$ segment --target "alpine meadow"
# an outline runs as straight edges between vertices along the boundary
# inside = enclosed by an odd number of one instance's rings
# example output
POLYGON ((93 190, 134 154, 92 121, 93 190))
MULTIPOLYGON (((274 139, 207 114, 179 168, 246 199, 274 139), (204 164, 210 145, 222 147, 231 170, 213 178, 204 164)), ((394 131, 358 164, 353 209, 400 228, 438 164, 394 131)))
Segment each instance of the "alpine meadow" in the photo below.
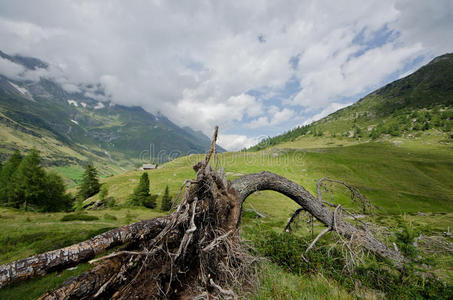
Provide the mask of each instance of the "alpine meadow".
POLYGON ((439 299, 453 299, 453 52, 453 7, 449 1, 341 1, 336 4, 310 0, 275 3, 271 1, 196 1, 189 3, 130 1, 38 1, 5 1, 0 4, 0 176, 0 299, 439 299))

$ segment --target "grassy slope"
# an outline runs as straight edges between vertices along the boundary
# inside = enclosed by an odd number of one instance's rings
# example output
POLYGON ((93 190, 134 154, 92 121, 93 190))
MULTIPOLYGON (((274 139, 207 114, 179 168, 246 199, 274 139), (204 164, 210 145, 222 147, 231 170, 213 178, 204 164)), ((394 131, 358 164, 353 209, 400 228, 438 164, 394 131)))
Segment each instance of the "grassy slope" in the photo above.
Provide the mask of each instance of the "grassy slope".
MULTIPOLYGON (((231 179, 238 175, 268 170, 289 178, 303 185, 311 192, 315 192, 316 183, 319 178, 326 177, 340 179, 360 187, 366 196, 385 213, 398 214, 402 212, 416 212, 420 211, 437 212, 452 212, 453 192, 453 152, 451 146, 419 140, 411 140, 401 139, 398 143, 384 142, 375 142, 339 147, 312 148, 300 149, 297 143, 280 145, 260 152, 249 152, 227 153, 218 156, 218 164, 223 167, 231 179)), ((171 192, 176 193, 184 180, 193 176, 192 166, 201 156, 194 155, 172 161, 155 170, 148 171, 151 182, 151 193, 160 194, 168 183, 171 192)), ((114 196, 119 204, 125 202, 132 189, 137 184, 141 171, 133 171, 102 180, 109 188, 109 194, 114 196)), ((251 203, 264 208, 269 205, 274 205, 264 195, 272 193, 274 201, 282 202, 278 207, 291 209, 296 206, 279 194, 269 192, 263 192, 252 198, 251 203)), ((345 193, 338 198, 346 205, 351 205, 345 193)), ((328 144, 329 138, 317 138, 320 144, 325 139, 328 144)))
MULTIPOLYGON (((359 186, 372 202, 380 207, 384 213, 396 214, 412 212, 425 212, 424 216, 408 216, 414 224, 434 232, 445 231, 448 226, 453 227, 453 192, 453 153, 449 145, 436 143, 432 140, 404 140, 396 145, 389 142, 364 143, 349 146, 307 147, 303 149, 297 142, 257 152, 226 153, 219 155, 212 164, 223 167, 231 180, 243 174, 267 170, 285 176, 303 185, 314 193, 317 179, 326 176, 343 180, 359 186)), ((118 210, 89 211, 90 215, 98 216, 99 220, 87 221, 59 222, 64 213, 40 214, 26 213, 4 209, 0 210, 0 262, 3 263, 44 251, 61 247, 86 238, 106 229, 164 214, 156 210, 140 208, 118 210), (115 219, 104 215, 114 215, 115 219)), ((352 297, 333 281, 317 276, 309 277, 290 274, 275 264, 264 262, 260 288, 254 299, 265 299, 269 298, 284 299, 338 298, 347 299, 352 297)), ((259 192, 251 196, 245 207, 254 207, 268 216, 264 221, 245 219, 243 225, 245 238, 252 231, 264 226, 281 232, 288 217, 298 206, 285 197, 273 192, 259 192)), ((162 193, 168 183, 172 195, 176 194, 184 180, 193 177, 192 165, 203 157, 199 154, 170 161, 157 170, 147 171, 150 177, 152 194, 162 193)), ((70 273, 65 273, 60 277, 52 275, 0 291, 1 299, 14 299, 13 295, 35 295, 31 299, 50 287, 58 285, 70 273)), ((102 179, 109 189, 109 195, 115 197, 118 203, 123 203, 136 185, 141 172, 134 171, 102 179)), ((337 189, 335 200, 347 207, 353 206, 344 190, 337 189)), ((318 146, 329 144, 329 138, 317 138, 318 146)), ((392 224, 393 218, 389 216, 380 221, 392 224)), ((85 270, 87 266, 80 266, 79 272, 85 270)), ((443 272, 452 272, 449 266, 443 272)), ((322 227, 317 225, 315 231, 319 231, 322 227)), ((446 265, 452 264, 447 260, 446 265)))

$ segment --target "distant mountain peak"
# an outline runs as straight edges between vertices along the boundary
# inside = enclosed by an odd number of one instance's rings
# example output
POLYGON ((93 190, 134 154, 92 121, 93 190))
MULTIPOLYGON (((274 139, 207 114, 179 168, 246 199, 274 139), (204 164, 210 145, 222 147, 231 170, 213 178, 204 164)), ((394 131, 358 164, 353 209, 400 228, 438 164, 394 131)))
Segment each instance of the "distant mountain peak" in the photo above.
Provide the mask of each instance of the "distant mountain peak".
POLYGON ((13 56, 7 54, 0 50, 0 57, 4 59, 6 59, 14 63, 21 65, 30 70, 35 70, 39 68, 43 69, 47 69, 49 66, 47 63, 39 59, 32 57, 25 56, 19 55, 18 54, 13 56))

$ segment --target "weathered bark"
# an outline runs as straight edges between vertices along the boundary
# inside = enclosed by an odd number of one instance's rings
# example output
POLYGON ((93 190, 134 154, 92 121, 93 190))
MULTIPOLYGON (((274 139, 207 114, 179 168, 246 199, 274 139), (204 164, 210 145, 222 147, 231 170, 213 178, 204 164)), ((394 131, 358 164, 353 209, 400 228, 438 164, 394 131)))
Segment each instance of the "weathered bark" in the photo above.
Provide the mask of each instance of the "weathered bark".
POLYGON ((396 268, 402 268, 406 259, 398 252, 391 249, 374 237, 372 233, 356 227, 342 218, 337 218, 335 223, 334 213, 331 210, 315 197, 301 186, 294 182, 284 177, 268 172, 262 172, 253 174, 246 175, 237 179, 232 182, 231 186, 237 193, 239 201, 243 203, 249 195, 257 191, 268 190, 272 190, 283 194, 290 198, 300 205, 305 210, 326 226, 331 228, 347 238, 359 239, 364 247, 368 250, 383 258, 387 258, 394 262, 396 268))
POLYGON ((70 279, 57 289, 46 293, 39 298, 41 300, 46 300, 79 299, 89 299, 92 294, 92 291, 100 290, 110 279, 117 275, 120 270, 124 265, 125 261, 124 257, 116 257, 106 260, 104 263, 96 265, 89 271, 84 273, 77 277, 70 279))
POLYGON ((211 169, 209 165, 201 163, 197 165, 197 180, 192 182, 186 189, 182 199, 175 212, 168 216, 168 222, 154 238, 149 238, 129 246, 124 250, 113 253, 98 261, 95 268, 65 283, 60 288, 42 295, 41 300, 66 299, 159 299, 163 298, 178 299, 191 299, 198 295, 205 294, 204 299, 233 298, 233 290, 240 289, 242 282, 251 280, 255 259, 249 259, 250 255, 241 248, 237 221, 240 217, 240 205, 235 192, 224 185, 224 174, 211 169))
POLYGON ((6 264, 0 266, 0 288, 20 281, 44 275, 50 272, 73 266, 79 263, 90 259, 112 247, 124 244, 141 239, 145 239, 157 234, 166 225, 167 219, 164 217, 139 222, 114 229, 77 244, 71 246, 48 252, 6 264))
MULTIPOLYGON (((298 208, 292 215, 288 221, 287 224, 284 229, 284 232, 292 232, 291 224, 292 226, 292 224, 299 215, 300 213, 304 211, 304 209, 302 208, 298 208)), ((312 222, 313 224, 313 219, 312 222)))

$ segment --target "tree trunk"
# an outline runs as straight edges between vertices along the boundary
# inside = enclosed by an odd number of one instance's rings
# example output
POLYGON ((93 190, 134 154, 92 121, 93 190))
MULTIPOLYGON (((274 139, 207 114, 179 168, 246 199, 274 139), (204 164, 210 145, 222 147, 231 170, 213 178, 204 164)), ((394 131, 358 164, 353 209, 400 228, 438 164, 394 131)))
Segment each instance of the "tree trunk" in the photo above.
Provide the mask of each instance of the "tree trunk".
POLYGON ((296 202, 305 210, 326 226, 331 228, 348 239, 354 236, 355 239, 360 239, 364 247, 373 253, 383 258, 388 258, 392 260, 397 268, 401 269, 406 259, 399 253, 389 248, 384 244, 373 236, 371 232, 358 228, 341 218, 334 218, 334 212, 301 186, 294 182, 284 177, 268 172, 262 172, 243 176, 233 181, 231 187, 236 191, 238 199, 242 204, 250 194, 257 191, 270 190, 282 193, 296 202))
POLYGON ((47 274, 47 273, 73 266, 90 259, 112 247, 136 241, 140 239, 147 239, 159 233, 161 229, 165 227, 167 218, 157 218, 132 224, 114 229, 94 237, 89 240, 60 249, 33 256, 6 264, 0 266, 0 288, 20 281, 47 274))

